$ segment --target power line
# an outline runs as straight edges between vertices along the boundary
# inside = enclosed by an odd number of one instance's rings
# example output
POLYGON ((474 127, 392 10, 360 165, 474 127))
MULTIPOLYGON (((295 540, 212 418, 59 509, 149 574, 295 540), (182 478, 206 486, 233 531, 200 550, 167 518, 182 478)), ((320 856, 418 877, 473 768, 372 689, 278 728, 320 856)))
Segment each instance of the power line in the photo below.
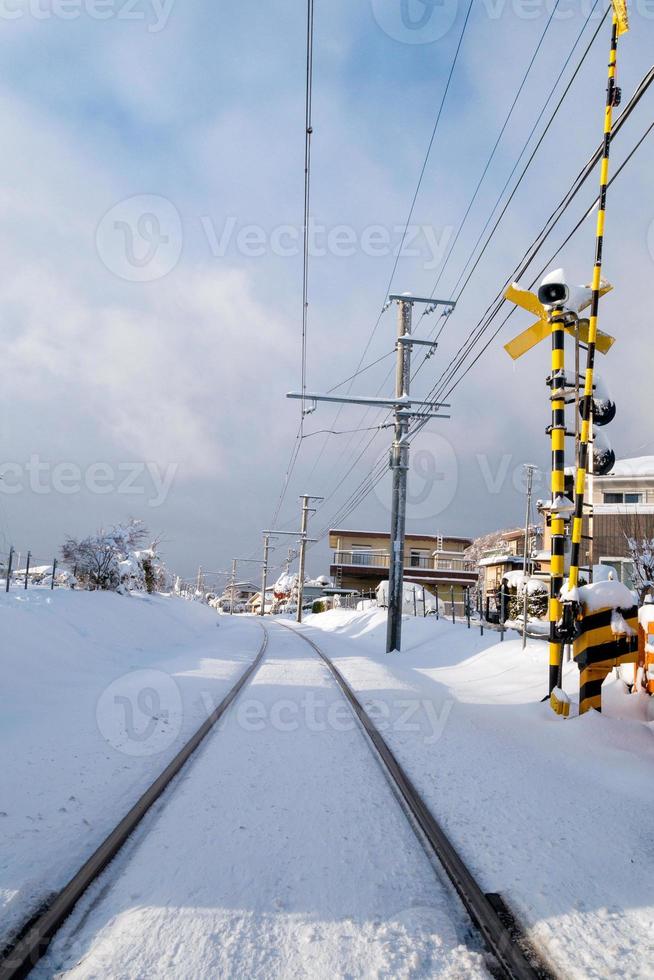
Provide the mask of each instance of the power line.
MULTIPOLYGON (((384 295, 381 309, 373 326, 354 373, 349 380, 350 384, 359 374, 362 365, 387 307, 386 302, 395 275, 417 199, 426 170, 440 122, 444 106, 458 60, 460 51, 467 28, 474 0, 470 0, 449 71, 445 87, 441 99, 432 131, 404 227, 402 237, 384 295)), ((331 437, 327 435, 312 467, 308 480, 310 481, 331 437)), ((332 423, 332 427, 336 426, 344 406, 339 406, 332 423)))
MULTIPOLYGON (((534 151, 531 155, 525 166, 517 184, 503 211, 491 232, 484 248, 486 248, 496 231, 499 223, 519 185, 521 183, 535 156, 536 151, 541 144, 545 134, 551 125, 563 101, 568 93, 577 74, 584 62, 594 41, 598 34, 601 24, 601 22, 591 40, 580 60, 575 71, 568 82, 560 100, 549 120, 545 130, 540 139, 534 151)), ((599 0, 595 0, 595 4, 589 13, 580 31, 565 60, 562 68, 543 105, 543 110, 550 100, 563 74, 573 55, 579 41, 586 27, 599 0)), ((488 226, 503 194, 514 173, 525 150, 529 143, 537 125, 536 123, 524 144, 511 173, 501 192, 482 233, 483 236, 484 231, 488 226)), ((338 483, 332 492, 326 495, 325 502, 331 498, 338 491, 349 474, 371 445, 375 437, 373 437, 355 459, 354 463, 350 466, 345 475, 338 483)), ((523 78, 520 88, 524 87, 524 82, 531 66, 542 43, 545 32, 544 30, 538 43, 529 67, 523 78)), ((474 268, 459 292, 457 299, 461 296, 471 277, 474 268)), ((426 355, 414 373, 414 377, 427 361, 426 355)), ((447 322, 447 318, 443 322, 437 335, 439 337, 447 322)), ((476 242, 472 254, 473 256, 479 242, 476 242)), ((469 258, 464 268, 464 272, 470 261, 469 258)), ((456 286, 458 287, 462 277, 460 276, 456 286)), ((431 293, 434 295, 437 283, 431 293)), ((387 381, 390 375, 387 375, 385 381, 387 381)), ((469 336, 474 332, 474 328, 469 336)))

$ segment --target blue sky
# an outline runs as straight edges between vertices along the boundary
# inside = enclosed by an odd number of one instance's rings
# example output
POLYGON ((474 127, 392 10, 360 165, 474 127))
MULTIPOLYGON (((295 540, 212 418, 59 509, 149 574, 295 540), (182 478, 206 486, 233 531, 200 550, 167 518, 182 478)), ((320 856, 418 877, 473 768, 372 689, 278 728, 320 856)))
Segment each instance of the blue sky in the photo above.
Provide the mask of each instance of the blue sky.
MULTIPOLYGON (((5 2, 0 11, 0 115, 4 132, 1 176, 2 359, 4 492, 0 496, 0 551, 10 544, 48 558, 67 533, 81 534, 135 514, 163 534, 171 564, 189 575, 199 563, 210 570, 227 568, 234 554, 254 554, 274 508, 297 424, 298 406, 282 397, 300 382, 301 260, 305 6, 301 2, 167 3, 83 0, 5 2), (140 265, 124 265, 128 235, 140 265), (151 266, 146 260, 149 246, 162 244, 151 266)), ((444 33, 432 41, 402 28, 400 1, 316 2, 312 215, 320 253, 310 259, 309 387, 323 391, 353 372, 381 308, 399 240, 468 5, 447 0, 427 21, 444 33), (374 256, 362 244, 373 227, 389 242, 374 256), (350 244, 338 246, 338 225, 350 244)), ((538 349, 513 366, 500 347, 529 320, 517 313, 455 393, 450 422, 434 423, 415 448, 420 474, 435 481, 432 495, 409 511, 410 528, 472 535, 522 521, 521 463, 547 464, 547 350, 538 349)), ((438 273, 439 251, 450 243, 552 8, 536 0, 475 0, 412 222, 419 252, 400 259, 392 288, 430 294, 438 273)), ((482 313, 596 146, 601 134, 608 38, 606 24, 430 360, 417 378, 414 390, 426 392, 482 313)), ((654 243, 650 137, 611 190, 604 273, 617 287, 602 307, 601 325, 619 338, 603 372, 620 412, 609 433, 619 456, 654 452, 648 424, 651 371, 649 332, 654 243)), ((536 62, 437 291, 448 296, 590 7, 561 0, 536 62)), ((344 475, 368 433, 330 437, 305 440, 279 519, 293 527, 299 492, 329 493, 344 475)), ((626 101, 651 60, 654 13, 642 2, 620 47, 620 80, 626 101)), ((590 279, 595 221, 592 214, 558 259, 574 282, 590 279)), ((384 429, 315 519, 324 527, 389 443, 384 429)), ((651 92, 613 145, 613 166, 618 165, 651 119, 651 92)), ((347 518, 350 525, 385 528, 389 519, 384 489, 347 518)), ((594 176, 541 254, 544 262, 597 194, 594 176)), ((395 324, 388 310, 375 333, 366 360, 392 351, 395 324)), ((391 363, 390 358, 355 382, 359 394, 378 390, 391 363)), ((349 408, 340 416, 338 430, 370 425, 374 419, 349 408)), ((323 407, 307 420, 306 431, 332 427, 335 410, 323 407)), ((323 543, 312 552, 311 571, 324 571, 328 552, 323 543)), ((597 22, 592 19, 572 60, 575 65, 597 22)), ((408 0, 410 16, 423 16, 423 0, 408 0)))

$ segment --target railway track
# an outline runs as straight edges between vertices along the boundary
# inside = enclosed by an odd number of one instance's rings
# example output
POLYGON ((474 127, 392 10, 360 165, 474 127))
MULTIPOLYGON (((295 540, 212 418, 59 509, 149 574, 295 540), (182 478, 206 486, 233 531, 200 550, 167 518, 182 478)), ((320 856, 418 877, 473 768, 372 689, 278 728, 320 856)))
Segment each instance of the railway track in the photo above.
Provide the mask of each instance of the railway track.
MULTIPOLYGON (((279 620, 277 626, 286 628, 311 648, 328 670, 359 721, 397 798, 422 844, 445 872, 493 959, 493 972, 511 980, 548 980, 551 976, 525 941, 500 895, 484 893, 438 822, 429 809, 340 671, 311 638, 302 631, 279 620)), ((53 938, 82 896, 117 854, 148 812, 251 679, 264 659, 269 637, 269 631, 261 623, 264 634, 261 646, 255 658, 223 700, 72 879, 41 914, 28 923, 0 963, 0 980, 16 980, 27 975, 45 953, 53 938)))
POLYGON ((253 675, 263 660, 268 642, 268 633, 264 628, 262 643, 256 656, 225 697, 185 744, 157 778, 94 852, 77 873, 46 907, 24 926, 18 937, 4 953, 0 965, 0 980, 17 980, 26 976, 44 955, 54 935, 68 917, 81 897, 118 853, 127 840, 171 782, 177 776, 253 675))

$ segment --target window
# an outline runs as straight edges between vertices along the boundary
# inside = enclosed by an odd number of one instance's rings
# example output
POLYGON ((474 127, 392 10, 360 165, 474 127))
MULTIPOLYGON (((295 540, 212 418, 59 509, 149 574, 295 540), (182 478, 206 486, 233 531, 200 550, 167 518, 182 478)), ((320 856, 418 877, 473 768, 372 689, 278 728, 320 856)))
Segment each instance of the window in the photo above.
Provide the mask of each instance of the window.
POLYGON ((418 549, 410 549, 409 563, 410 567, 417 568, 424 568, 428 567, 429 557, 429 551, 418 549))
POLYGON ((642 493, 636 492, 603 492, 603 502, 606 504, 637 504, 642 502, 642 493))
POLYGON ((620 581, 630 589, 634 589, 634 562, 630 559, 619 557, 600 557, 600 564, 613 568, 615 580, 620 581))
POLYGON ((352 551, 352 565, 372 565, 372 550, 371 546, 359 545, 361 546, 353 546, 352 551))

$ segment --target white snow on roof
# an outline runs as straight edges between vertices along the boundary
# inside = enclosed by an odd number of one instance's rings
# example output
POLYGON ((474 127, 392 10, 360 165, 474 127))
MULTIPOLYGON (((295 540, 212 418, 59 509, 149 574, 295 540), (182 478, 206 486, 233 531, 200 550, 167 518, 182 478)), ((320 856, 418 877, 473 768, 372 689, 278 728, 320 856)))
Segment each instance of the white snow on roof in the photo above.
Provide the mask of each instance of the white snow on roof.
POLYGON ((654 456, 642 456, 615 461, 616 462, 608 477, 615 477, 654 476, 654 456))

